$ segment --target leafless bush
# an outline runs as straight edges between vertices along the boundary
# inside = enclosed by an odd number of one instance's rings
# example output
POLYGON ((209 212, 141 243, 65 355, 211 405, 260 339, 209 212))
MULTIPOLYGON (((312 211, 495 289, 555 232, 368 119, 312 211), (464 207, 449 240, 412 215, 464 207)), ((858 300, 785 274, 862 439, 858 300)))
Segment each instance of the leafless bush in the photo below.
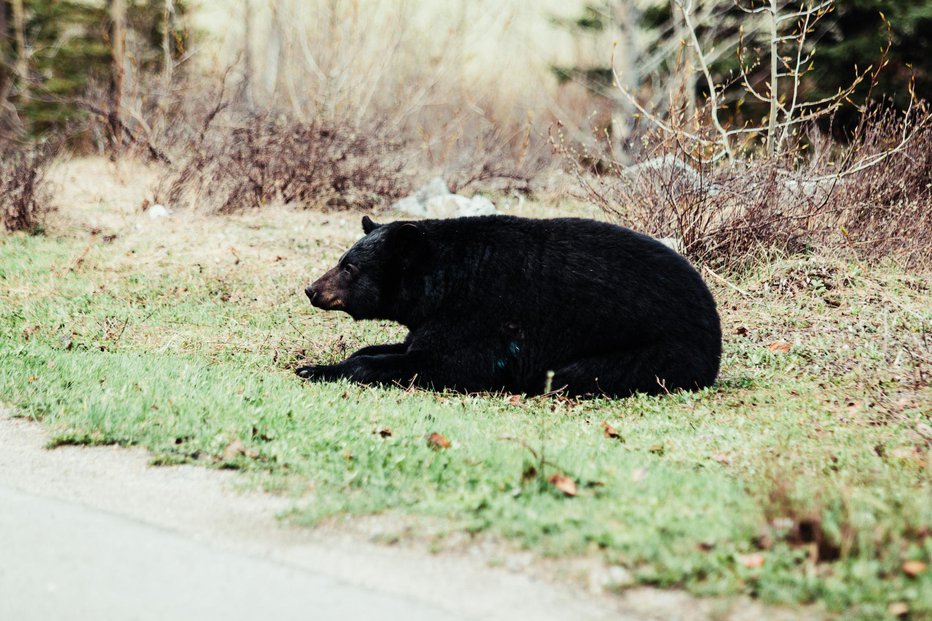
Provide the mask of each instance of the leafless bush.
POLYGON ((329 208, 369 208, 403 196, 411 187, 402 145, 388 136, 375 124, 348 125, 322 121, 302 122, 283 114, 251 111, 228 105, 221 97, 211 109, 195 113, 189 109, 177 113, 180 118, 201 118, 196 126, 181 124, 154 138, 164 145, 169 162, 168 172, 157 193, 157 200, 173 205, 188 205, 216 213, 229 213, 263 206, 273 201, 329 208))
POLYGON ((4 229, 8 231, 23 231, 34 233, 41 230, 41 218, 47 207, 49 198, 44 176, 53 155, 52 149, 44 145, 23 145, 9 143, 0 145, 0 215, 4 229))
POLYGON ((613 158, 598 159, 559 145, 575 163, 584 197, 620 221, 659 237, 673 238, 687 256, 714 269, 738 269, 763 253, 795 253, 814 248, 854 251, 859 258, 874 259, 889 256, 903 260, 906 266, 932 266, 932 130, 926 105, 920 102, 904 114, 881 107, 865 108, 860 126, 848 145, 833 144, 813 126, 808 127, 804 160, 796 150, 744 159, 730 164, 706 162, 693 156, 703 146, 679 134, 673 140, 654 132, 644 137, 645 150, 638 165, 625 166, 613 158))
POLYGON ((670 93, 672 103, 662 114, 645 108, 615 74, 618 89, 648 126, 637 146, 641 149, 640 163, 627 167, 614 154, 610 141, 596 157, 567 148, 561 134, 555 142, 574 162, 586 198, 620 220, 657 236, 673 238, 687 255, 713 269, 740 267, 763 251, 791 253, 814 247, 844 249, 870 259, 893 255, 912 264, 932 264, 929 179, 932 165, 932 114, 926 104, 913 98, 905 114, 870 103, 870 93, 887 61, 885 49, 877 63, 856 74, 851 85, 831 97, 807 102, 802 89, 815 51, 810 37, 815 23, 831 9, 833 0, 810 0, 797 4, 775 0, 744 9, 751 21, 762 19, 769 27, 769 72, 754 80, 740 39, 737 44, 739 72, 723 83, 716 82, 710 70, 705 48, 696 35, 695 0, 674 0, 708 94, 702 107, 677 105, 678 93, 670 93), (817 127, 831 123, 836 111, 851 105, 850 96, 861 83, 869 85, 867 103, 859 107, 860 123, 844 145, 825 138, 817 127), (726 99, 743 96, 769 105, 766 117, 740 125, 719 116, 726 99))
MULTIPOLYGON (((552 153, 546 136, 541 134, 530 117, 524 124, 490 120, 484 117, 478 118, 472 113, 448 109, 443 111, 451 116, 445 120, 417 118, 417 139, 411 139, 421 152, 421 160, 415 163, 423 174, 439 175, 446 179, 452 192, 495 192, 507 194, 517 193, 528 194, 534 191, 534 183, 552 164, 552 153)), ((408 131, 407 136, 416 133, 408 131)))
POLYGON ((860 159, 877 163, 853 171, 838 183, 829 202, 831 211, 838 214, 835 224, 835 237, 856 250, 859 255, 874 259, 889 256, 901 258, 907 267, 932 265, 932 125, 925 123, 912 130, 927 114, 927 104, 921 104, 903 117, 890 110, 875 108, 868 112, 862 134, 852 148, 856 150, 860 159), (899 151, 892 151, 902 140, 905 134, 915 130, 911 140, 899 151))

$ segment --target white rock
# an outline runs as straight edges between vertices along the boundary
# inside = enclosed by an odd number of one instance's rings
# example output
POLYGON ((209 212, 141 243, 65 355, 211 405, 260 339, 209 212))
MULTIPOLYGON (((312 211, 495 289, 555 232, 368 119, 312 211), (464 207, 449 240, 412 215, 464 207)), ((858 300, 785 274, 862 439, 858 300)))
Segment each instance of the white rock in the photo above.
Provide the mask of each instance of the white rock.
POLYGON ((590 592, 597 594, 603 593, 607 590, 619 590, 630 586, 635 583, 635 577, 629 570, 621 566, 615 565, 607 567, 594 569, 589 575, 589 588, 590 592))
POLYGON ((160 204, 153 204, 147 211, 149 218, 154 220, 163 218, 168 217, 172 214, 171 210, 164 206, 160 204))
POLYGON ((427 216, 433 218, 445 218, 490 215, 495 215, 497 211, 491 201, 481 196, 470 198, 459 195, 452 194, 444 196, 439 196, 429 199, 425 206, 427 216))
POLYGON ((413 216, 435 218, 446 218, 472 216, 491 215, 498 213, 492 202, 482 196, 477 196, 470 198, 455 194, 451 194, 448 187, 442 178, 436 177, 420 188, 413 194, 398 201, 392 205, 394 209, 413 216))
POLYGON ((440 177, 435 177, 426 184, 416 191, 414 196, 421 202, 425 202, 430 199, 439 196, 443 196, 451 194, 449 188, 444 180, 440 177))
POLYGON ((426 216, 427 212, 425 203, 420 201, 414 196, 408 196, 394 203, 392 207, 397 210, 415 216, 426 216))

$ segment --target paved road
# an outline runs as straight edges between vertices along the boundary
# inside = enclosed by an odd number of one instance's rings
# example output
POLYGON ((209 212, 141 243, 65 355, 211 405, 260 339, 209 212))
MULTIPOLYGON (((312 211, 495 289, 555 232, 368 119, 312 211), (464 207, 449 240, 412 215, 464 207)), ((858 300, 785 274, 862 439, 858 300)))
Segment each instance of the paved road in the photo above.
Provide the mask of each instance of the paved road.
POLYGON ((239 620, 358 619, 415 620, 464 619, 468 618, 415 600, 372 591, 313 572, 250 555, 218 549, 176 533, 78 504, 37 496, 0 485, 0 619, 11 621, 94 620, 161 620, 208 619, 239 620))
POLYGON ((190 466, 149 468, 147 451, 114 447, 63 447, 46 451, 47 431, 35 423, 6 416, 0 403, 0 621, 218 620, 337 619, 476 619, 502 621, 524 618, 540 621, 640 621, 653 615, 623 614, 615 601, 503 568, 489 568, 489 557, 519 562, 523 555, 470 543, 462 553, 430 555, 414 547, 375 545, 370 540, 397 531, 398 526, 380 519, 355 521, 361 532, 340 527, 296 528, 275 518, 303 501, 256 491, 235 492, 241 480, 237 473, 190 466))

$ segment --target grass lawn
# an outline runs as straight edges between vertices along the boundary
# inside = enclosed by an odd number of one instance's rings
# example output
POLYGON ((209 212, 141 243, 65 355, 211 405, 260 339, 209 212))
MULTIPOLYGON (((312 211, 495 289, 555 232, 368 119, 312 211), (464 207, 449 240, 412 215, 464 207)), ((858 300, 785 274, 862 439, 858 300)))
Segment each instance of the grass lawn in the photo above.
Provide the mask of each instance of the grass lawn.
POLYGON ((157 465, 184 462, 244 470, 258 484, 297 496, 296 522, 307 525, 349 516, 385 513, 435 520, 447 532, 490 533, 544 556, 593 556, 626 567, 638 582, 708 594, 744 593, 779 603, 817 602, 845 618, 882 618, 908 608, 913 619, 932 618, 932 356, 932 296, 929 277, 815 257, 774 262, 725 284, 711 277, 727 339, 720 382, 702 393, 579 402, 504 395, 463 396, 337 384, 303 384, 290 371, 304 355, 315 361, 336 360, 357 347, 400 338, 398 326, 352 322, 347 316, 313 310, 300 291, 358 236, 356 215, 270 213, 214 220, 180 216, 161 222, 128 220, 113 240, 80 228, 56 230, 43 237, 0 237, 0 400, 49 426, 56 444, 117 444, 146 446, 157 465))

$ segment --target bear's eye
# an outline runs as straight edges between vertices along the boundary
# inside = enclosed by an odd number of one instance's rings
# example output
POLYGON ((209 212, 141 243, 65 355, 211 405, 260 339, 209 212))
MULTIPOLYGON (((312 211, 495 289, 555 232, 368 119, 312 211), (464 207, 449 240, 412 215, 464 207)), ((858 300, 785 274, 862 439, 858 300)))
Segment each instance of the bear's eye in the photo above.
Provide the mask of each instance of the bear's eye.
POLYGON ((345 264, 342 270, 344 274, 350 277, 355 277, 359 271, 357 266, 350 264, 345 264))

